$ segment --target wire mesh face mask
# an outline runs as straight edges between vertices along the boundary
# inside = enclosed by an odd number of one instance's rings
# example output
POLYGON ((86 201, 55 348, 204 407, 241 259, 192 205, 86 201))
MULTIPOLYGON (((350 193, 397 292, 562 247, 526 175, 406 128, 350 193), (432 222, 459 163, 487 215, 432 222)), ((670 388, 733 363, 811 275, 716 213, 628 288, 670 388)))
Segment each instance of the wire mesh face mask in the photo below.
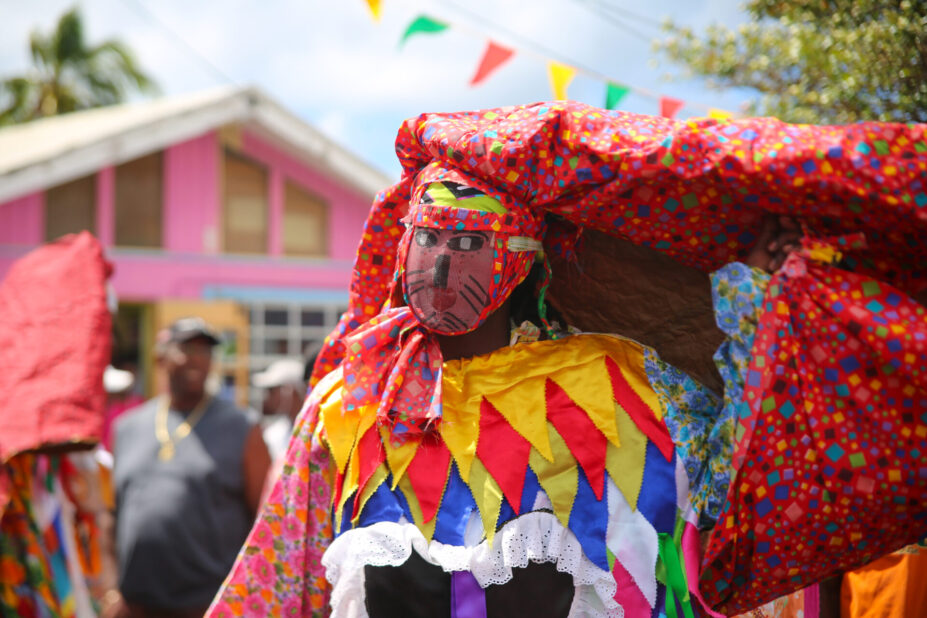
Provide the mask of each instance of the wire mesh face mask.
MULTIPOLYGON (((522 281, 529 271, 541 243, 530 237, 519 235, 526 221, 512 214, 496 199, 472 187, 446 181, 429 184, 407 218, 408 231, 403 246, 405 256, 402 282, 405 299, 415 316, 425 328, 439 333, 453 335, 472 331, 504 303, 516 285, 522 281)), ((529 228, 534 225, 534 219, 528 219, 529 228)))

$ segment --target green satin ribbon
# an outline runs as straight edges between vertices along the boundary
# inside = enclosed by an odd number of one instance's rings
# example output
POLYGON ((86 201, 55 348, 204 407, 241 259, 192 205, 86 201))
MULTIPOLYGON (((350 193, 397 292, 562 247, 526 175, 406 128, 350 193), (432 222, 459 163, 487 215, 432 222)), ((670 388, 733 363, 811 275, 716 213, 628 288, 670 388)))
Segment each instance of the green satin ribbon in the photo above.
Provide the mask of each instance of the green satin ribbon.
POLYGON ((449 207, 498 214, 507 214, 507 209, 497 199, 469 187, 466 195, 461 196, 455 193, 441 182, 434 182, 427 187, 426 192, 435 206, 449 207))
POLYGON ((674 537, 667 533, 658 533, 658 552, 659 560, 657 566, 657 577, 666 587, 666 610, 667 618, 678 618, 676 603, 677 599, 682 606, 685 618, 694 618, 693 611, 685 574, 680 555, 680 550, 674 537))

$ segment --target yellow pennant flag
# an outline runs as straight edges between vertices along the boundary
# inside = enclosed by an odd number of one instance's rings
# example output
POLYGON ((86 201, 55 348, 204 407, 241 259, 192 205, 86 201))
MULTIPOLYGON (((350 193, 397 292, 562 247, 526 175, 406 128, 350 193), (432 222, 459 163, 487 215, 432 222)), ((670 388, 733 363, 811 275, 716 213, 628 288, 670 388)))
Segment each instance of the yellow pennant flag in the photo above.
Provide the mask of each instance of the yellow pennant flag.
POLYGON ((724 120, 733 118, 733 113, 721 109, 713 108, 708 109, 708 117, 713 119, 724 120))
POLYGON ((563 100, 567 99, 567 89, 570 83, 576 74, 576 70, 571 67, 554 62, 549 62, 548 66, 550 83, 553 93, 554 100, 563 100))
POLYGON ((503 499, 503 495, 500 487, 479 459, 474 459, 471 466, 471 475, 468 485, 475 501, 484 526, 484 533, 491 548, 494 537, 503 499))
POLYGON ((381 4, 380 0, 365 0, 371 12, 372 16, 375 21, 379 21, 381 12, 381 4))

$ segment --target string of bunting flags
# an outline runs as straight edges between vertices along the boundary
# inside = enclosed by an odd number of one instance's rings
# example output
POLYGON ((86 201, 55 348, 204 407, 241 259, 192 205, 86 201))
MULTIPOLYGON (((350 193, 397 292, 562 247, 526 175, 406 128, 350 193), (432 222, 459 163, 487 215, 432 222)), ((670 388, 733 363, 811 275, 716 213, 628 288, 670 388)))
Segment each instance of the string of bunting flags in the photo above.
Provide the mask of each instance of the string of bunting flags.
MULTIPOLYGON (((577 74, 583 74, 605 83, 604 109, 616 109, 628 94, 632 93, 658 101, 660 115, 672 119, 684 106, 700 109, 709 117, 719 119, 734 118, 736 114, 722 109, 710 107, 653 92, 646 89, 619 83, 603 75, 587 69, 579 68, 545 58, 547 64, 550 86, 555 100, 564 100, 568 98, 567 94, 569 86, 577 74)), ((487 38, 487 45, 469 82, 470 87, 476 87, 483 83, 518 52, 524 52, 497 42, 487 38)), ((439 34, 451 28, 450 23, 422 14, 412 20, 406 28, 399 42, 401 49, 409 39, 416 36, 439 34)), ((380 0, 366 0, 375 20, 379 20, 381 5, 380 0)))

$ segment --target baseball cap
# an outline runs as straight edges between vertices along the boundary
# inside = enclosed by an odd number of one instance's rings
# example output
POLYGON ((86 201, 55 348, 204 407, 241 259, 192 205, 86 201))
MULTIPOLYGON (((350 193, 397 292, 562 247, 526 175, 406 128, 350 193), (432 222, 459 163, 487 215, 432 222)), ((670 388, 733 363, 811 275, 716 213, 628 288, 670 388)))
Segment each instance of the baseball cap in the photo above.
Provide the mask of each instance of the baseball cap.
POLYGON ((109 364, 104 370, 103 379, 105 393, 112 394, 123 392, 132 386, 134 382, 134 377, 131 372, 118 369, 109 364))
POLYGON ((216 345, 222 342, 219 336, 201 317, 186 317, 177 320, 159 333, 157 339, 159 344, 178 343, 189 341, 195 338, 203 338, 209 341, 211 345, 216 345))
POLYGON ((304 366, 303 361, 294 359, 283 359, 272 362, 264 371, 252 375, 252 383, 255 387, 262 388, 269 388, 291 384, 303 384, 304 366))

